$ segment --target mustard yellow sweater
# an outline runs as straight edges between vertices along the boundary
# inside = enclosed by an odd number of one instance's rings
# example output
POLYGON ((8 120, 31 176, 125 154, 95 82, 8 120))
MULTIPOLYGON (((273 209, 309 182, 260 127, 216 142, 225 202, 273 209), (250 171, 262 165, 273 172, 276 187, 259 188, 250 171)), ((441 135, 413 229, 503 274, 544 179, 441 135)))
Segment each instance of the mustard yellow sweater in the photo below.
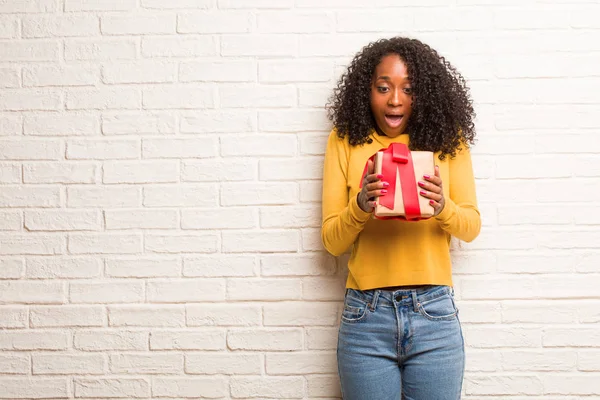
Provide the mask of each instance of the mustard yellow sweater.
POLYGON ((454 158, 446 157, 445 161, 440 161, 437 153, 435 160, 440 169, 445 199, 445 207, 439 215, 424 221, 410 222, 399 220, 374 220, 371 214, 361 210, 356 200, 365 164, 370 156, 394 142, 408 144, 408 134, 393 138, 372 133, 373 143, 360 146, 351 146, 346 138, 341 140, 334 129, 329 136, 324 164, 322 207, 322 241, 326 249, 333 255, 340 255, 353 245, 349 263, 348 288, 364 290, 389 286, 429 284, 452 286, 451 262, 449 248, 451 235, 468 242, 476 238, 479 233, 481 224, 477 203, 471 157, 468 149, 464 149, 454 158))

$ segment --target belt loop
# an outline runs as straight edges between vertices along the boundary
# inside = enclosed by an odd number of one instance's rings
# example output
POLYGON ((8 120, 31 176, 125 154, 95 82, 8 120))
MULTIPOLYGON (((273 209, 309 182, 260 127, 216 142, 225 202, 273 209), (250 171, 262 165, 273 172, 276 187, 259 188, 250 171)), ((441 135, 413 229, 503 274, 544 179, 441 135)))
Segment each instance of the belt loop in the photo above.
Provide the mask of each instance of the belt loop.
POLYGON ((369 308, 371 311, 375 311, 378 301, 379 296, 380 294, 380 290, 378 289, 377 288, 374 292, 372 300, 370 304, 369 303, 369 308))
POLYGON ((419 304, 417 297, 417 293, 416 289, 412 289, 411 292, 412 296, 413 306, 415 312, 418 312, 418 308, 419 304))

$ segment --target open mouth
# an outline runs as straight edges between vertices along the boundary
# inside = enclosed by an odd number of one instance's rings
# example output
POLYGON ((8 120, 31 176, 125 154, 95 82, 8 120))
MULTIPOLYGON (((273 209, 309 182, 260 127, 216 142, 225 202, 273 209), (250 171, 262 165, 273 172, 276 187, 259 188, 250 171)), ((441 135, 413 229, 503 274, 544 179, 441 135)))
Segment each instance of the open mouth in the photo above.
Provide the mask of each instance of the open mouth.
POLYGON ((398 115, 386 114, 385 117, 386 122, 390 128, 395 128, 399 127, 403 119, 403 115, 398 115))

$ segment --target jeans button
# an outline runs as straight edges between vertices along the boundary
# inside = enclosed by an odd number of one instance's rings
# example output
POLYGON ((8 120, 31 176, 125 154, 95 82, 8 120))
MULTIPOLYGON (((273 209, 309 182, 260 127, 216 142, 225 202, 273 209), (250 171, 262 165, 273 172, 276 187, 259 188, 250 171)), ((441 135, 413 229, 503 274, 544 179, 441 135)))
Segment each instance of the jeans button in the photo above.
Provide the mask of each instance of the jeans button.
POLYGON ((402 301, 402 297, 401 295, 397 295, 395 298, 395 299, 397 302, 401 302, 402 301))

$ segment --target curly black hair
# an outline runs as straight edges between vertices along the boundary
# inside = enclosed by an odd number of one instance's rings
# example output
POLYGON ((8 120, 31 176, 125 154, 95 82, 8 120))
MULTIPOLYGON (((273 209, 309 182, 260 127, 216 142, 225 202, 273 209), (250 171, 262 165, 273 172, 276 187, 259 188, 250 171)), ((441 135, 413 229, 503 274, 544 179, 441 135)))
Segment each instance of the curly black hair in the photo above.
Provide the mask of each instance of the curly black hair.
POLYGON ((370 98, 372 78, 376 68, 384 56, 396 53, 407 65, 413 96, 412 114, 409 119, 406 130, 409 135, 411 149, 439 152, 441 161, 447 156, 454 157, 463 144, 467 146, 475 143, 474 111, 468 88, 464 78, 448 61, 429 46, 416 39, 394 37, 387 39, 381 39, 365 46, 354 58, 340 79, 327 105, 328 117, 333 123, 340 138, 347 136, 351 145, 359 145, 372 142, 370 135, 373 129, 377 129, 375 120, 370 108, 370 98))

